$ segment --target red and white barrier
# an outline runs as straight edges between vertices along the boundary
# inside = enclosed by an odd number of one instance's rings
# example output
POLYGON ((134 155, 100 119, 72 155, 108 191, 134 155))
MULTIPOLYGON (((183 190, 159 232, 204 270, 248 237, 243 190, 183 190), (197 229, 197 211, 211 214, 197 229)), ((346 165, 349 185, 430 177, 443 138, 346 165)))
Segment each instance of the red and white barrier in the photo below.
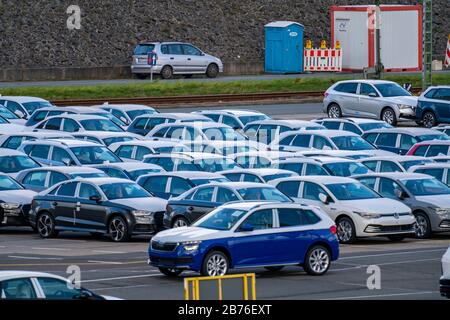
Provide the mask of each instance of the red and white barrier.
POLYGON ((342 49, 304 49, 304 71, 315 71, 338 72, 342 71, 342 49))
POLYGON ((450 67, 450 34, 448 37, 448 42, 446 51, 445 62, 444 64, 446 68, 450 67))

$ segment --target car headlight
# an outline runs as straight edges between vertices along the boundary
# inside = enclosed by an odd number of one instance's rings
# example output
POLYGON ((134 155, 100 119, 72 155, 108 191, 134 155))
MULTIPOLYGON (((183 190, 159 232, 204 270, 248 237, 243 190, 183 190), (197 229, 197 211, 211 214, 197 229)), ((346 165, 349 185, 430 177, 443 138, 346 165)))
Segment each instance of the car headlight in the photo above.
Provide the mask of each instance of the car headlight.
POLYGON ((397 105, 400 110, 409 109, 414 109, 414 107, 409 105, 399 104, 397 105))
POLYGON ((144 210, 133 210, 132 213, 135 218, 137 223, 144 224, 149 224, 154 222, 153 212, 148 211, 144 210))
POLYGON ((182 244, 185 251, 196 251, 198 249, 201 242, 202 241, 186 241, 188 242, 184 242, 180 243, 182 244))
POLYGON ((434 209, 436 213, 436 214, 441 215, 443 215, 450 214, 450 208, 436 208, 434 209))
POLYGON ((14 203, 0 203, 0 207, 1 207, 6 210, 15 210, 20 208, 20 204, 14 203))
POLYGON ((382 217, 381 214, 371 213, 362 212, 354 211, 354 213, 360 216, 365 219, 377 219, 382 217))

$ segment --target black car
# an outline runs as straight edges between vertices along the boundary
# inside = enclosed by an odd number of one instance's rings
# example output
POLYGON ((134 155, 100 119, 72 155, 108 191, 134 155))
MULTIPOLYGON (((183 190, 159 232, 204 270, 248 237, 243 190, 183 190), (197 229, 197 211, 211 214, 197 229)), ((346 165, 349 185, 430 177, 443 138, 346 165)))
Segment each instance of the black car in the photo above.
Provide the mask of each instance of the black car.
POLYGON ((153 196, 137 184, 129 180, 113 178, 90 178, 65 181, 50 188, 35 197, 32 204, 30 214, 30 224, 35 227, 42 238, 49 238, 56 237, 60 231, 88 232, 95 235, 108 234, 114 242, 128 241, 132 235, 146 235, 153 234, 158 231, 157 220, 161 221, 166 205, 166 201, 153 196))
POLYGON ((237 201, 263 201, 286 202, 291 202, 293 201, 274 187, 266 184, 242 182, 225 182, 223 183, 212 183, 197 187, 175 198, 169 200, 163 222, 165 228, 171 228, 187 226, 191 224, 206 214, 225 203, 237 201))

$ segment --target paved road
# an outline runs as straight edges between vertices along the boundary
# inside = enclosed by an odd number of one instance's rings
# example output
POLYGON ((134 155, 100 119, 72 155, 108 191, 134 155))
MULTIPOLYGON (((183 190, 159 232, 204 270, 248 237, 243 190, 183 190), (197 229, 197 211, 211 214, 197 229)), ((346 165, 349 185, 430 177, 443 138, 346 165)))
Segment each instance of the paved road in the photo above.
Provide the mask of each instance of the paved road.
MULTIPOLYGON (((441 299, 438 290, 438 281, 440 274, 440 259, 450 243, 450 235, 441 235, 429 240, 406 239, 403 243, 392 243, 383 238, 360 241, 355 245, 341 245, 341 258, 333 264, 328 274, 322 277, 313 277, 306 275, 300 267, 289 267, 278 273, 269 272, 263 269, 247 270, 257 274, 257 298, 262 299, 441 299), (366 285, 368 277, 367 270, 368 265, 377 265, 381 271, 381 290, 369 290, 366 285)), ((174 279, 168 278, 160 274, 158 270, 146 264, 148 238, 138 238, 129 243, 121 244, 111 243, 107 238, 95 239, 83 234, 62 233, 58 239, 43 240, 26 229, 11 229, 1 229, 0 236, 0 270, 30 270, 50 272, 64 276, 68 266, 77 265, 81 268, 83 286, 101 294, 115 296, 126 299, 183 299, 183 277, 196 275, 190 272, 174 279)))

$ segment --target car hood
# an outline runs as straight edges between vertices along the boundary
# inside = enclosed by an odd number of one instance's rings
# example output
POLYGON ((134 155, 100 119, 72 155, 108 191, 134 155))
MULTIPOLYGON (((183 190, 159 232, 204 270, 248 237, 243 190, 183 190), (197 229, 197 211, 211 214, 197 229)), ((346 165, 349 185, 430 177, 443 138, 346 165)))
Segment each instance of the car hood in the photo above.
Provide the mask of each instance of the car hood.
POLYGON ((24 127, 27 120, 23 119, 8 119, 8 121, 12 124, 19 125, 23 127, 24 127))
POLYGON ((376 149, 372 150, 365 150, 361 151, 371 156, 398 156, 398 154, 388 151, 384 150, 376 149))
POLYGON ((137 210, 145 210, 155 212, 160 212, 166 210, 167 200, 162 199, 157 197, 148 197, 146 198, 138 198, 122 199, 110 200, 110 202, 122 205, 124 205, 137 210))
POLYGON ((411 212, 410 208, 403 204, 399 201, 391 199, 385 198, 376 199, 354 200, 342 201, 342 203, 352 210, 360 212, 376 213, 381 214, 387 214, 398 213, 411 212))
POLYGON ((13 133, 20 132, 24 131, 25 127, 22 125, 16 124, 12 124, 0 124, 0 133, 3 134, 9 134, 13 133))
POLYGON ((37 194, 36 192, 29 190, 25 190, 21 189, 23 190, 12 190, 0 191, 0 201, 11 203, 26 204, 30 204, 34 196, 38 195, 37 194))
POLYGON ((419 201, 429 203, 436 206, 436 207, 443 208, 450 208, 450 196, 448 195, 431 195, 429 196, 416 196, 415 199, 419 201))
POLYGON ((392 97, 384 98, 385 100, 396 104, 402 104, 412 106, 417 106, 418 102, 418 97, 412 96, 401 96, 399 97, 392 97))
POLYGON ((172 242, 195 241, 210 240, 218 238, 222 238, 227 231, 209 229, 197 227, 183 227, 179 228, 176 228, 163 231, 154 236, 151 240, 166 242, 172 242))

